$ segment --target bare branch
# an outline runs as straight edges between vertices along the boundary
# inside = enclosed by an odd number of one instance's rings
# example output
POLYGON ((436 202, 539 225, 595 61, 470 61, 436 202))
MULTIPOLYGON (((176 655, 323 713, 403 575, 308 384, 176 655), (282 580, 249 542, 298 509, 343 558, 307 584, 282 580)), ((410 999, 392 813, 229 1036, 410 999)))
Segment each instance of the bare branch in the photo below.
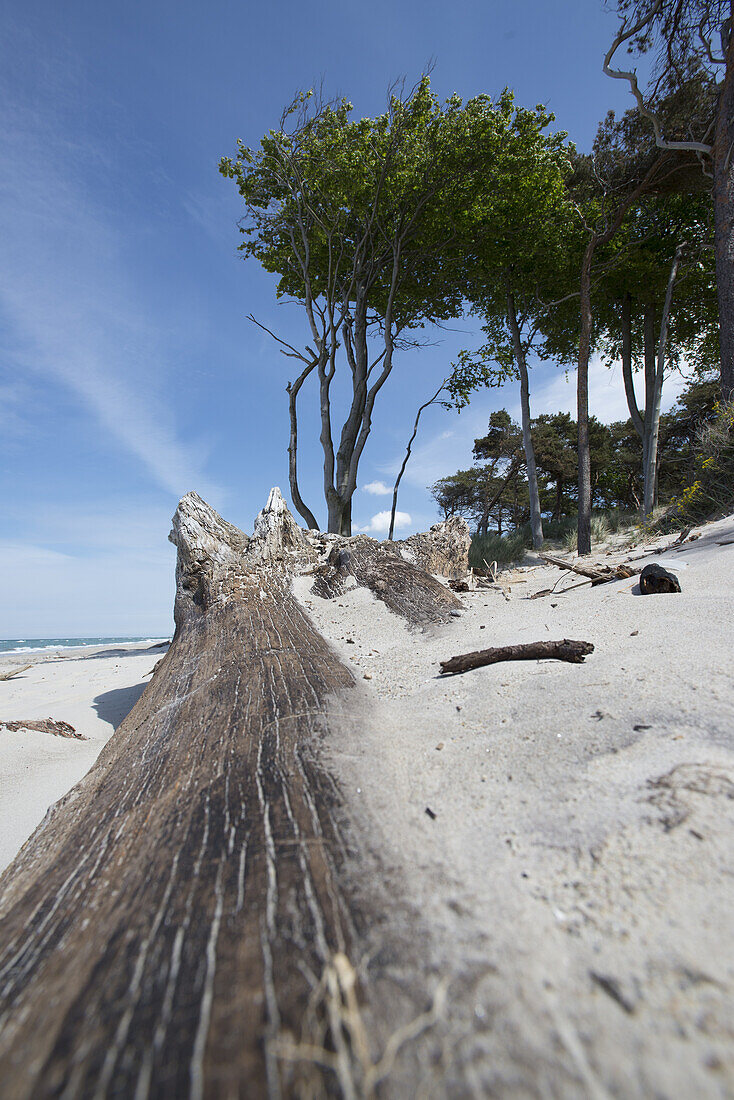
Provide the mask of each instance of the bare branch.
POLYGON ((712 145, 704 142, 690 141, 668 141, 664 136, 661 123, 658 117, 645 103, 643 95, 639 88, 636 72, 611 68, 612 58, 620 46, 649 26, 662 7, 662 0, 655 0, 652 8, 633 25, 628 27, 627 20, 623 18, 619 31, 605 57, 603 67, 603 72, 611 78, 627 80, 637 103, 639 113, 653 124, 656 145, 660 148, 667 150, 689 151, 709 157, 712 152, 712 145))
MULTIPOLYGON (((289 349, 288 352, 282 352, 289 357, 296 358, 308 365, 312 361, 305 356, 291 345, 279 337, 269 328, 260 322, 251 313, 245 318, 264 331, 285 348, 289 349)), ((316 366, 315 362, 310 365, 316 366)))

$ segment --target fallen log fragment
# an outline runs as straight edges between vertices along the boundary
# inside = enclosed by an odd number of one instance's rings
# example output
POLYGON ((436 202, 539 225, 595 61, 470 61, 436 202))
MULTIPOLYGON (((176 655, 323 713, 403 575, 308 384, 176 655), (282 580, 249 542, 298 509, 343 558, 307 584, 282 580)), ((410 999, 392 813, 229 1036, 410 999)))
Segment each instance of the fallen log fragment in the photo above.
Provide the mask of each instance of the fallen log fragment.
POLYGON ((6 681, 33 667, 30 663, 28 665, 16 668, 0 673, 0 681, 6 681))
POLYGON ((440 663, 441 674, 457 674, 488 665, 508 661, 547 659, 556 659, 572 663, 583 663, 585 656, 594 651, 594 644, 584 641, 564 639, 557 641, 541 641, 489 648, 460 655, 440 663))
POLYGON ((598 566, 592 567, 582 566, 545 554, 539 554, 542 560, 561 569, 569 570, 592 581, 592 587, 618 580, 627 579, 638 574, 640 570, 623 563, 617 566, 598 566))
POLYGON ((563 559, 554 557, 547 554, 542 553, 538 556, 548 564, 552 565, 565 570, 569 570, 579 575, 592 579, 596 579, 600 574, 600 570, 581 566, 563 559))
POLYGON ((12 732, 18 732, 22 730, 28 730, 51 734, 65 738, 71 738, 83 740, 87 739, 68 723, 49 718, 44 720, 8 721, 0 722, 0 727, 12 732))
POLYGON ((638 574, 640 570, 625 564, 621 564, 615 567, 605 567, 596 578, 592 579, 591 584, 592 587, 618 580, 629 579, 638 574))
POLYGON ((339 540, 330 552, 326 563, 328 568, 315 571, 313 593, 322 598, 332 599, 343 594, 350 577, 360 586, 367 588, 392 611, 405 619, 413 626, 447 622, 453 611, 461 609, 462 605, 451 591, 420 567, 406 560, 388 543, 381 544, 363 534, 339 540))
MULTIPOLYGON (((174 641, 140 700, 103 750, 91 772, 54 807, 0 880, 0 1077, 4 1096, 134 1097, 271 1096, 298 1094, 300 1067, 283 1064, 277 1054, 284 1035, 308 1043, 307 1018, 323 1029, 347 1073, 351 1062, 343 1034, 331 1034, 325 1005, 306 1013, 318 979, 338 952, 352 954, 354 925, 336 874, 344 853, 337 792, 310 749, 324 733, 327 698, 353 686, 353 678, 309 622, 291 592, 292 563, 308 559, 308 548, 278 492, 272 494, 251 539, 224 521, 194 493, 183 498, 175 517, 172 538, 178 549, 174 641)), ((337 1088, 333 1071, 324 1070, 312 1091, 322 1096, 337 1088)))

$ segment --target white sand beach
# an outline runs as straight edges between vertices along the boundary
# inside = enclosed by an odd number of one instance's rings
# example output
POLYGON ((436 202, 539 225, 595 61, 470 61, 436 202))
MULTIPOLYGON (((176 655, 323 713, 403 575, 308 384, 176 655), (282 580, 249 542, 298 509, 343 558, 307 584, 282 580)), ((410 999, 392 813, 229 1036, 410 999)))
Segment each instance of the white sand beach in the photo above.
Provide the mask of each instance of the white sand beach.
MULTIPOLYGON (((734 1094, 734 695, 730 668, 734 642, 734 516, 705 526, 697 540, 640 560, 666 563, 680 578, 682 593, 641 596, 635 578, 592 588, 550 566, 533 564, 501 574, 501 585, 461 594, 465 609, 450 624, 423 633, 410 630, 366 589, 355 588, 330 601, 312 595, 310 576, 296 580, 296 593, 315 624, 354 672, 363 705, 334 710, 323 752, 339 784, 357 844, 352 871, 359 888, 369 893, 372 875, 394 896, 404 935, 419 952, 426 988, 448 983, 447 1013, 434 1032, 440 1052, 426 1068, 426 1095, 720 1097, 734 1094), (580 666, 551 661, 498 664, 453 677, 439 676, 440 660, 487 646, 565 637, 593 642, 595 650, 580 666), (452 1091, 452 1067, 461 1065, 460 1092, 452 1091), (532 600, 531 594, 557 584, 554 594, 532 600)), ((0 721, 51 717, 72 723, 88 740, 64 740, 46 734, 0 730, 0 863, 7 864, 52 803, 83 775, 142 690, 161 650, 131 646, 39 657, 30 670, 0 685, 0 721)), ((607 563, 642 554, 653 545, 589 558, 607 563)), ((27 663, 17 654, 2 665, 27 663)))
POLYGON ((49 806, 67 792, 89 770, 108 739, 141 695, 153 667, 165 650, 148 642, 0 655, 0 673, 29 664, 33 666, 7 681, 0 681, 0 872, 4 869, 43 818, 49 806), (50 718, 71 724, 84 741, 26 729, 11 732, 1 723, 50 718))
MULTIPOLYGON (((560 581, 559 590, 580 580, 547 566, 506 573, 503 591, 482 589, 460 596, 467 609, 452 623, 431 633, 412 633, 364 588, 327 602, 311 596, 307 577, 296 583, 311 618, 361 679, 365 719, 329 743, 328 753, 377 873, 412 903, 409 937, 421 936, 427 984, 451 981, 441 1076, 458 1059, 476 1095, 556 1095, 575 1096, 734 1096, 734 688, 730 670, 734 645, 734 517, 708 525, 695 542, 633 564, 659 561, 677 572, 682 593, 641 596, 635 579, 530 600, 529 596, 560 581), (439 660, 489 646, 565 637, 592 641, 596 649, 581 666, 553 661, 497 664, 453 677, 438 677, 439 660)), ((639 549, 588 560, 608 563, 639 554, 639 549)), ((650 545, 671 544, 671 535, 650 545)))

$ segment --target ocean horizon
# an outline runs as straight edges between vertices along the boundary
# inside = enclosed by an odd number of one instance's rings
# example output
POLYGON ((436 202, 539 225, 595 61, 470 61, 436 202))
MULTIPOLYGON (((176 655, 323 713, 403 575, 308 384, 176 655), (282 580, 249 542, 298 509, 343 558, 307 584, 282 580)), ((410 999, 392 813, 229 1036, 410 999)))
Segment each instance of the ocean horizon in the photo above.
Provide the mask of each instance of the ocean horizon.
POLYGON ((117 636, 95 636, 56 638, 30 638, 0 639, 0 653, 11 654, 70 648, 82 648, 113 644, 119 644, 135 642, 154 644, 170 640, 170 638, 162 636, 152 637, 115 635, 117 636))

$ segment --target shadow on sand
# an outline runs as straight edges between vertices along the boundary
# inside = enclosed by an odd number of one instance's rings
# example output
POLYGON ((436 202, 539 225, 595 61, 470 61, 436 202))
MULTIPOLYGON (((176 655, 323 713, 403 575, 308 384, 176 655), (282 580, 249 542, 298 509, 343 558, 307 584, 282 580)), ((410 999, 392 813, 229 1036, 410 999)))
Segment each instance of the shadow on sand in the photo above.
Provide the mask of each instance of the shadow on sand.
POLYGON ((141 683, 129 687, 110 690, 99 695, 93 700, 93 705, 100 719, 112 725, 115 730, 129 713, 144 691, 147 684, 141 683))

